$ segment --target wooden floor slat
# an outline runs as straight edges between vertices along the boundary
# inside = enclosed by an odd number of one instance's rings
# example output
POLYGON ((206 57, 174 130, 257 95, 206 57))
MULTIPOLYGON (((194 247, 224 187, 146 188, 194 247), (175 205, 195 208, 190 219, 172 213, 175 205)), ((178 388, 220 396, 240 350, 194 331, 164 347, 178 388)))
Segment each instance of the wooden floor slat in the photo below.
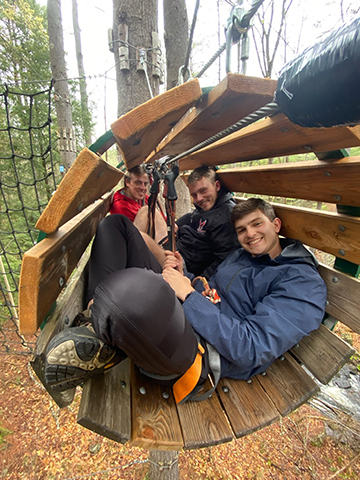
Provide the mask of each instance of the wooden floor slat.
POLYGON ((292 358, 290 354, 286 353, 283 360, 277 359, 267 370, 265 375, 257 375, 258 380, 282 416, 288 415, 291 412, 303 404, 320 389, 299 364, 292 358))
MULTIPOLYGON (((176 405, 178 412, 184 440, 184 448, 187 449, 201 448, 221 444, 232 440, 234 435, 222 407, 216 394, 214 394, 209 398, 201 402, 194 402, 190 401, 183 404, 176 405)), ((211 386, 210 384, 205 386, 205 390, 209 389, 211 386)))
POLYGON ((276 421, 279 417, 279 413, 272 402, 270 398, 262 388, 257 378, 253 378, 250 384, 243 380, 236 380, 225 378, 219 382, 217 390, 233 429, 237 438, 250 434, 276 421))
POLYGON ((360 144, 360 126, 350 127, 315 128, 304 128, 292 123, 285 115, 279 114, 274 117, 263 119, 239 131, 234 133, 199 151, 185 157, 179 161, 181 171, 193 169, 202 164, 215 166, 253 160, 311 152, 321 152, 357 146, 360 144))
POLYGON ((181 450, 184 444, 174 399, 170 388, 162 387, 152 380, 145 376, 140 374, 137 368, 132 365, 131 372, 131 397, 132 407, 131 418, 132 424, 131 445, 146 448, 165 450, 181 450))
POLYGON ((277 83, 275 80, 244 76, 239 74, 228 73, 225 78, 197 103, 196 108, 191 109, 171 131, 149 156, 146 161, 151 163, 156 159, 166 155, 182 153, 212 135, 219 132, 271 101, 275 92, 277 83))

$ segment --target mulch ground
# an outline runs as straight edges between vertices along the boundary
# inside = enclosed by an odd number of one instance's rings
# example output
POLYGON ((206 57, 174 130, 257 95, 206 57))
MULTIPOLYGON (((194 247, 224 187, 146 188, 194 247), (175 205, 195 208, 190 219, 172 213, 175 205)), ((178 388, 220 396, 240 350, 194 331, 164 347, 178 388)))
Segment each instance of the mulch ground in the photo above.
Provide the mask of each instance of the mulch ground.
MULTIPOLYGON (((30 373, 28 365, 29 357, 20 355, 1 355, 0 388, 0 479, 17 480, 21 479, 28 480, 126 479, 141 480, 147 478, 150 464, 149 453, 145 450, 122 445, 102 437, 76 424, 76 418, 80 397, 79 393, 71 406, 61 410, 53 403, 49 395, 30 373)), ((300 479, 307 480, 360 479, 360 424, 339 411, 335 423, 345 434, 336 439, 327 435, 326 425, 331 422, 316 409, 308 405, 304 405, 285 419, 251 435, 224 445, 193 451, 181 452, 179 456, 180 479, 263 479, 289 480, 300 479)))

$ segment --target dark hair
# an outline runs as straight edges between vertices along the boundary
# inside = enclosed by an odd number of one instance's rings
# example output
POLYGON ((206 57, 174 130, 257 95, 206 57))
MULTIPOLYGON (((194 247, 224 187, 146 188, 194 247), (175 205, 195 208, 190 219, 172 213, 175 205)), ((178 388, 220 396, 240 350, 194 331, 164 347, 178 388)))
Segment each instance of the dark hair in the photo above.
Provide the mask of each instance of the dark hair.
POLYGON ((244 216, 253 212, 256 210, 260 210, 271 222, 276 218, 276 214, 274 209, 271 204, 259 198, 252 197, 234 206, 231 216, 231 220, 234 225, 236 221, 244 217, 244 216))
POLYGON ((143 165, 139 165, 130 169, 125 173, 124 180, 131 181, 131 177, 132 175, 137 176, 141 176, 145 174, 148 175, 146 170, 144 166, 143 165))
POLYGON ((216 170, 212 167, 204 165, 199 167, 198 167, 192 171, 187 180, 187 185, 192 184, 193 184, 198 181, 205 177, 205 178, 209 178, 212 184, 215 184, 216 180, 218 180, 216 174, 216 170))

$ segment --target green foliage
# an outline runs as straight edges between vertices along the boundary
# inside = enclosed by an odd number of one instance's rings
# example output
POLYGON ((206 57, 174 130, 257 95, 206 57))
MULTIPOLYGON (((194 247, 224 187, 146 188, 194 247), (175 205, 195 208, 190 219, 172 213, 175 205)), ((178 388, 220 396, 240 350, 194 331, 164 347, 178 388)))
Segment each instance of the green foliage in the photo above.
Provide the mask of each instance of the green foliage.
POLYGON ((13 432, 5 428, 0 425, 0 445, 2 445, 4 443, 5 439, 6 436, 13 433, 13 432))

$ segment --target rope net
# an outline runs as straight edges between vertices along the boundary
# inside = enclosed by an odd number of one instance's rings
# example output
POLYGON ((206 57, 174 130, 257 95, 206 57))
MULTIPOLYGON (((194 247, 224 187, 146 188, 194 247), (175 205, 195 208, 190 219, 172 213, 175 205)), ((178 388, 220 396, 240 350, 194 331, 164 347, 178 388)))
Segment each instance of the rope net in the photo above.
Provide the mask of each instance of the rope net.
POLYGON ((55 161, 52 149, 51 93, 52 83, 45 90, 34 93, 19 92, 4 85, 0 87, 0 261, 0 354, 27 354, 32 352, 36 338, 25 338, 18 333, 18 295, 20 270, 23 254, 36 243, 39 232, 33 227, 47 204, 61 178, 55 178, 55 161))

